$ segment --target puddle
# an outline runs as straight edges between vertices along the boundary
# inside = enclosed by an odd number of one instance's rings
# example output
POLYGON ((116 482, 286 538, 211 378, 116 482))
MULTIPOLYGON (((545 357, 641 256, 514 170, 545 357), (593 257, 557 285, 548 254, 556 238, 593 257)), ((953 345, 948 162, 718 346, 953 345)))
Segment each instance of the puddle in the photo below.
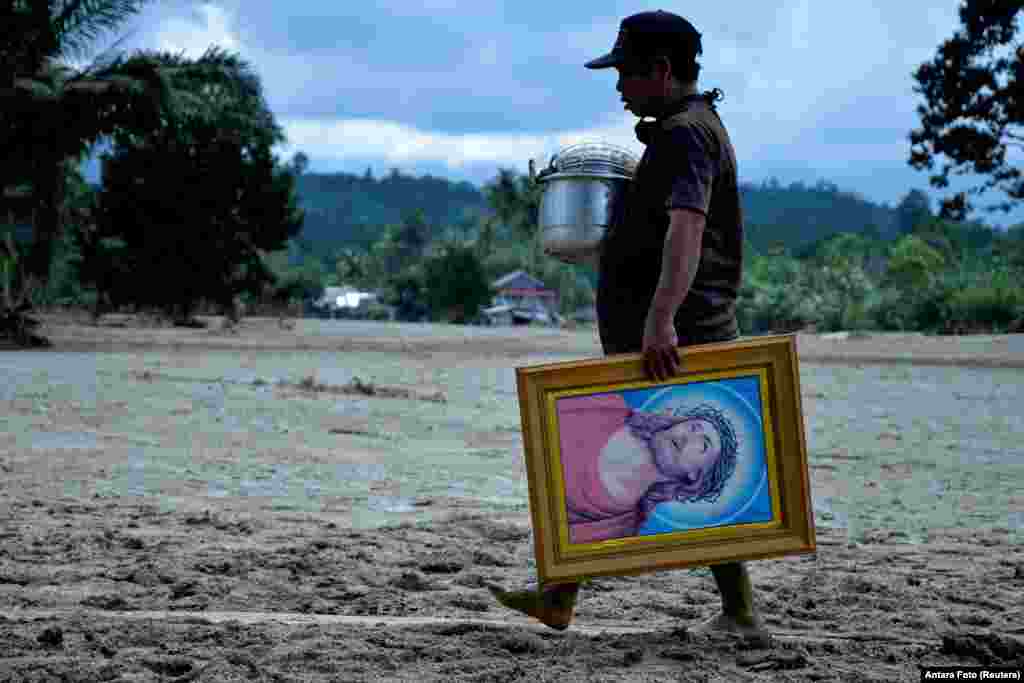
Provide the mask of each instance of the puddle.
POLYGON ((361 481, 365 482, 378 481, 383 481, 386 477, 386 468, 383 464, 347 463, 337 464, 335 469, 337 478, 339 482, 361 481))
POLYGON ((1024 512, 1013 512, 1008 514, 1007 519, 1007 527, 1012 530, 1024 531, 1024 512))
POLYGON ((828 497, 820 498, 812 495, 814 514, 815 512, 815 522, 823 526, 838 529, 844 529, 848 528, 848 517, 846 513, 841 510, 837 510, 833 508, 832 499, 828 497))
POLYGON ((352 369, 337 367, 318 367, 314 374, 315 379, 318 383, 332 386, 343 386, 352 382, 355 375, 352 369))
POLYGON ((259 432, 268 433, 276 431, 276 427, 272 419, 266 416, 259 416, 250 421, 250 426, 259 432))
POLYGON ((140 449, 135 449, 129 454, 129 459, 127 477, 127 495, 132 496, 145 496, 145 482, 144 478, 145 460, 145 455, 140 449))
POLYGON ((34 451, 73 450, 94 450, 100 447, 95 435, 82 432, 40 432, 30 432, 27 436, 30 442, 30 448, 34 451))
POLYGON ((223 417, 225 413, 225 390, 223 384, 204 384, 192 390, 192 399, 198 404, 206 408, 216 417, 223 417))
POLYGON ((255 497, 286 497, 288 493, 288 467, 284 465, 274 465, 271 479, 245 480, 240 481, 240 495, 255 497))
POLYGON ((364 417, 370 415, 370 407, 368 401, 361 399, 351 399, 349 400, 343 400, 335 402, 331 409, 331 413, 336 415, 364 417))
POLYGON ((209 482, 208 481, 207 493, 208 497, 219 498, 227 497, 228 493, 226 484, 221 480, 214 480, 209 482))
POLYGON ((375 512, 404 513, 415 512, 416 509, 411 498, 396 496, 374 495, 369 495, 367 503, 368 510, 375 512))

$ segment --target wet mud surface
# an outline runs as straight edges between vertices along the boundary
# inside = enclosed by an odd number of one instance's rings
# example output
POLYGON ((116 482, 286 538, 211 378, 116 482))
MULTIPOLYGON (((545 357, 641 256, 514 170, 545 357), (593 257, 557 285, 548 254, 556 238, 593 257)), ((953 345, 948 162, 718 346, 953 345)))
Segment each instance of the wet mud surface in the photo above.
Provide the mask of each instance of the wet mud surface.
MULTIPOLYGON (((970 367, 804 363, 801 378, 819 539, 817 555, 750 562, 758 606, 774 635, 771 643, 747 644, 726 636, 707 638, 686 631, 718 610, 718 596, 707 568, 597 579, 583 591, 574 628, 557 633, 512 615, 493 602, 486 585, 516 586, 532 580, 532 547, 512 367, 536 361, 599 355, 585 334, 497 336, 467 342, 445 327, 424 342, 406 338, 402 349, 348 350, 349 357, 332 356, 315 334, 286 354, 246 348, 244 326, 234 354, 188 346, 207 331, 177 331, 181 347, 113 345, 102 353, 0 353, 0 564, 0 681, 776 681, 917 681, 920 664, 998 664, 1024 667, 1024 506, 1018 399, 1022 382, 1011 340, 996 339, 999 362, 970 367), (372 386, 393 391, 324 390, 372 386)), ((373 342, 359 327, 348 338, 353 345, 373 342)), ((113 330, 145 338, 149 330, 113 330)))

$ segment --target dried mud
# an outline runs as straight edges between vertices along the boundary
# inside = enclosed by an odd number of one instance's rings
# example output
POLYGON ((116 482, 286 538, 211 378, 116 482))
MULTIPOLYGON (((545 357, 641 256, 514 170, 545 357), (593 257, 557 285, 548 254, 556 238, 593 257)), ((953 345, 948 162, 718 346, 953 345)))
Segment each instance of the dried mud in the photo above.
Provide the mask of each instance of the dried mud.
MULTIPOLYGON (((997 468, 998 480, 964 477, 957 492, 981 505, 1003 485, 1001 524, 970 517, 914 529, 875 521, 851 530, 859 506, 846 505, 851 524, 837 524, 838 505, 850 498, 837 481, 857 474, 828 441, 847 436, 828 419, 832 386, 803 386, 815 491, 830 495, 834 510, 818 512, 817 555, 749 563, 757 602, 773 634, 771 643, 749 644, 727 636, 697 637, 686 630, 717 611, 718 597, 707 568, 596 580, 584 590, 573 628, 554 632, 508 613, 490 599, 487 584, 519 585, 531 580, 532 551, 524 488, 489 497, 469 484, 469 493, 413 491, 408 512, 389 514, 384 525, 359 526, 356 514, 387 481, 368 479, 362 492, 324 487, 316 505, 279 505, 273 495, 214 495, 197 471, 155 493, 148 479, 140 495, 122 495, 98 485, 68 489, 65 482, 112 478, 140 442, 159 444, 172 439, 166 423, 180 423, 214 409, 157 392, 161 383, 175 382, 197 349, 237 349, 240 354, 371 348, 398 365, 504 364, 510 367, 538 357, 598 356, 592 332, 510 332, 466 340, 459 328, 443 328, 427 339, 390 334, 326 336, 305 330, 276 332, 276 321, 246 321, 237 336, 210 331, 91 327, 50 320, 48 330, 57 352, 73 347, 158 354, 170 377, 162 380, 154 365, 129 354, 110 394, 88 410, 50 394, 0 396, 11 425, 32 425, 40 448, 28 447, 19 434, 0 435, 0 681, 417 681, 911 681, 922 664, 996 664, 1024 667, 1024 560, 1020 530, 1006 523, 1024 510, 1019 452, 972 466, 997 468), (89 429, 94 441, 72 447, 45 446, 43 435, 89 429)), ((495 383, 493 405, 432 374, 407 383, 379 368, 372 375, 380 386, 406 387, 408 394, 359 397, 419 415, 415 410, 462 410, 449 427, 492 471, 508 471, 522 444, 507 423, 517 412, 504 384, 495 383)), ((260 432, 279 439, 266 462, 309 459, 371 465, 435 436, 397 409, 393 416, 336 415, 305 434, 290 417, 290 431, 260 432), (318 451, 323 434, 342 441, 318 451)), ((963 403, 987 429, 1019 392, 1020 340, 996 337, 988 355, 971 350, 974 367, 1001 368, 983 403, 963 403)), ((909 487, 914 460, 912 430, 873 424, 869 439, 892 457, 877 477, 883 491, 893 480, 909 487)), ((845 363, 852 368, 869 354, 903 363, 915 346, 896 340, 845 340, 801 339, 801 360, 807 348, 842 355, 842 344, 861 344, 845 363)), ((282 405, 308 400, 319 379, 300 386, 307 369, 297 367, 275 398, 282 405)), ((228 457, 202 439, 213 422, 195 423, 186 435, 211 462, 228 457)), ((963 344, 939 339, 923 359, 955 362, 963 344)), ((988 380, 973 377, 952 391, 973 396, 988 380)), ((1015 423, 1006 423, 998 444, 1010 443, 1015 423)), ((20 357, 1 353, 9 367, 20 357)))

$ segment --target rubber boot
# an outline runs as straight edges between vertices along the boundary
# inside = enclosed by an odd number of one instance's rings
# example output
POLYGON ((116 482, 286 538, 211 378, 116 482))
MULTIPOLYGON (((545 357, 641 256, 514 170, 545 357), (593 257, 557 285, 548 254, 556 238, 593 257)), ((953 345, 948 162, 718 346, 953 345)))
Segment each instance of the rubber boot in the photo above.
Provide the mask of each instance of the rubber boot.
POLYGON ((508 608, 527 615, 540 621, 551 628, 558 630, 565 630, 571 624, 580 584, 572 583, 570 584, 557 584, 534 589, 515 591, 506 591, 494 586, 487 586, 499 603, 508 608))
POLYGON ((722 600, 722 613, 700 625, 694 632, 699 633, 727 632, 737 634, 749 639, 770 640, 770 636, 754 606, 752 585, 745 564, 740 562, 715 565, 710 567, 722 600))

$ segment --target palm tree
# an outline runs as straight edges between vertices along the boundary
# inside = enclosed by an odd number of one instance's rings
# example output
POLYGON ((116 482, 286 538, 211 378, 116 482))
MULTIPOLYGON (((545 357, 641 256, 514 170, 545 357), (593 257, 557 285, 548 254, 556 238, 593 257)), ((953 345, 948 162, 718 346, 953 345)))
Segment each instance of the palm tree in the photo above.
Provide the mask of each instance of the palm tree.
MULTIPOLYGON (((0 188, 28 183, 31 188, 35 212, 33 244, 25 260, 26 273, 42 283, 47 283, 55 243, 62 232, 61 207, 68 164, 77 164, 102 138, 139 139, 174 122, 181 115, 218 117, 225 99, 219 95, 260 92, 258 79, 238 56, 213 47, 197 60, 186 59, 183 55, 141 51, 126 57, 114 53, 120 42, 83 69, 70 66, 69 59, 85 50, 102 32, 114 29, 145 6, 147 0, 0 0, 0 22, 11 27, 0 39, 0 158, 6 162, 0 169, 0 188)), ((242 116, 248 112, 237 111, 232 114, 242 116)))

